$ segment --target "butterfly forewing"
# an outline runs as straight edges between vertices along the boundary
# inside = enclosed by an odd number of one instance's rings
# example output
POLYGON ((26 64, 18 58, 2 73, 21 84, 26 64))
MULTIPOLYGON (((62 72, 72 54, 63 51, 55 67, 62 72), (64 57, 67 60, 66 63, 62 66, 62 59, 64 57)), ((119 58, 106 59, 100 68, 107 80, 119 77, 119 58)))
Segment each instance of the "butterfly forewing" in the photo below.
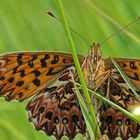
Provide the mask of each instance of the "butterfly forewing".
MULTIPOLYGON (((113 58, 119 65, 121 68, 126 74, 129 78, 132 83, 133 83, 136 88, 138 88, 139 91, 140 89, 140 60, 138 59, 121 58, 113 58)), ((106 67, 110 69, 115 69, 113 64, 112 63, 110 59, 106 59, 105 61, 106 63, 106 67)))
POLYGON ((4 97, 8 100, 16 99, 17 100, 21 101, 28 98, 33 95, 35 94, 44 88, 53 80, 55 76, 59 75, 64 70, 68 67, 74 64, 73 60, 70 54, 62 53, 49 52, 47 53, 39 52, 41 53, 31 53, 25 52, 27 53, 16 53, 0 56, 0 96, 4 97))

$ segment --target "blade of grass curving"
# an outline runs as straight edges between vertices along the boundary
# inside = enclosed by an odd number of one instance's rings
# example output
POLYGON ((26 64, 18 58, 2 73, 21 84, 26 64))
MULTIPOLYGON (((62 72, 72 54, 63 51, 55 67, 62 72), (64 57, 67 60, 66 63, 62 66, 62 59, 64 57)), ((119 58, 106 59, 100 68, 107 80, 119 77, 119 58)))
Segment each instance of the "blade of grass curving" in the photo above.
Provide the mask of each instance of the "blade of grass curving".
MULTIPOLYGON (((85 80, 83 76, 83 74, 81 70, 79 61, 77 55, 74 45, 71 34, 69 28, 67 21, 65 17, 64 11, 62 5, 61 0, 56 0, 58 6, 62 19, 62 21, 66 35, 67 39, 69 43, 69 45, 71 49, 72 54, 74 61, 77 71, 82 87, 84 94, 87 104, 90 114, 92 118, 93 123, 96 124, 97 124, 97 121, 94 109, 93 108, 89 94, 87 89, 85 80)), ((94 125, 94 132, 96 132, 97 136, 96 134, 96 138, 97 140, 99 139, 101 134, 100 131, 99 127, 97 126, 96 128, 94 125)))
POLYGON ((134 90, 136 89, 132 83, 131 84, 130 80, 123 70, 121 68, 113 58, 111 58, 111 60, 114 65, 121 75, 122 76, 126 83, 133 92, 139 101, 140 101, 140 97, 136 91, 134 90))
POLYGON ((82 95, 81 97, 80 92, 76 86, 75 84, 74 88, 75 86, 76 93, 80 106, 80 107, 82 111, 82 113, 84 117, 85 123, 86 121, 86 125, 88 129, 88 130, 91 140, 95 137, 96 133, 97 132, 93 133, 94 131, 94 126, 98 125, 97 124, 93 124, 93 122, 90 115, 88 111, 88 109, 86 105, 83 100, 82 95))
POLYGON ((137 123, 140 124, 140 118, 136 117, 138 116, 133 116, 135 115, 131 113, 126 110, 113 102, 107 99, 101 95, 97 93, 92 92, 94 91, 88 90, 93 93, 94 93, 96 98, 97 98, 103 102, 111 106, 112 106, 123 113, 123 114, 127 116, 133 120, 137 123))

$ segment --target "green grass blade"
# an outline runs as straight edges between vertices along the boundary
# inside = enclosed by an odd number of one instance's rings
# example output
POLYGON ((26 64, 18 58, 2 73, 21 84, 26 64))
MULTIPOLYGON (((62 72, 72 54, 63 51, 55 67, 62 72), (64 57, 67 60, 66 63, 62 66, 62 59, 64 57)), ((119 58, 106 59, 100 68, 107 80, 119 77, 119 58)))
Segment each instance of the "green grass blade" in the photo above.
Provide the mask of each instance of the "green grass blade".
POLYGON ((119 106, 113 102, 109 100, 97 93, 92 92, 94 91, 88 90, 95 94, 95 97, 102 101, 102 102, 106 103, 111 106, 112 106, 123 113, 123 114, 127 116, 133 120, 137 123, 140 124, 140 118, 136 116, 135 116, 131 113, 119 106))
MULTIPOLYGON (((89 110, 90 114, 91 114, 92 120, 94 124, 98 124, 97 123, 95 112, 92 105, 91 101, 86 85, 86 83, 81 70, 79 61, 77 55, 74 45, 72 37, 70 32, 69 27, 67 23, 67 21, 65 17, 65 16, 61 2, 61 0, 57 0, 57 4, 62 18, 62 22, 65 30, 66 36, 70 46, 72 54, 76 67, 79 78, 82 85, 82 87, 84 94, 89 110)), ((98 137, 100 137, 101 133, 100 135, 100 130, 98 126, 96 127, 94 127, 94 132, 96 132, 97 133, 97 138, 95 139, 99 139, 98 137)))
POLYGON ((97 124, 93 124, 91 117, 88 111, 88 109, 84 101, 83 100, 83 99, 77 86, 75 81, 74 80, 72 73, 71 72, 72 83, 73 81, 75 92, 76 90, 75 94, 76 93, 80 106, 83 116, 87 126, 89 134, 91 139, 94 138, 94 132, 93 134, 94 130, 94 126, 97 124))
MULTIPOLYGON (((93 131, 94 133, 94 126, 98 125, 97 124, 93 124, 93 122, 90 115, 88 111, 88 109, 85 103, 84 102, 82 97, 79 91, 75 85, 76 92, 76 96, 77 95, 80 106, 81 107, 82 113, 84 117, 88 130, 91 140, 95 137, 93 131)), ((95 134, 96 136, 96 133, 95 134)))

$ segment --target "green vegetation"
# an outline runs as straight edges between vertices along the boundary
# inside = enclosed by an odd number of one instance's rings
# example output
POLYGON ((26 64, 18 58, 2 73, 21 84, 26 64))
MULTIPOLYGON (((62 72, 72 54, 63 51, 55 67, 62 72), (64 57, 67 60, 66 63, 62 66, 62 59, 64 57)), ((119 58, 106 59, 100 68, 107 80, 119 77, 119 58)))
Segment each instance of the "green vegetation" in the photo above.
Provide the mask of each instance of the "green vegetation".
MULTIPOLYGON (((52 12, 59 17, 59 14, 55 0, 31 0, 33 1, 25 0, 1 0, 0 9, 0 53, 4 53, 18 51, 22 51, 45 50, 54 51, 71 52, 68 44, 66 38, 62 24, 47 15, 46 12, 48 10, 52 12)), ((63 0, 63 4, 65 13, 67 17, 69 25, 87 39, 90 43, 95 42, 101 42, 110 35, 115 32, 119 30, 121 26, 125 25, 132 21, 135 18, 139 16, 139 2, 135 0, 131 1, 131 0, 124 1, 118 0, 117 1, 113 0, 112 1, 108 0, 103 1, 95 0, 71 0, 67 1, 63 0)), ((36 131, 31 123, 29 123, 27 115, 25 108, 29 100, 22 103, 12 102, 8 103, 2 99, 0 99, 0 140, 13 140, 17 139, 22 140, 38 140, 55 139, 52 137, 50 138, 43 133, 36 131)), ((139 38, 140 34, 139 23, 140 21, 137 21, 127 28, 127 32, 121 32, 117 35, 111 38, 102 44, 102 52, 104 57, 114 56, 115 57, 131 57, 140 58, 140 42, 139 38)), ((76 35, 72 32, 73 39, 78 53, 86 56, 90 46, 81 39, 76 35)), ((78 140, 81 135, 74 139, 78 140)))

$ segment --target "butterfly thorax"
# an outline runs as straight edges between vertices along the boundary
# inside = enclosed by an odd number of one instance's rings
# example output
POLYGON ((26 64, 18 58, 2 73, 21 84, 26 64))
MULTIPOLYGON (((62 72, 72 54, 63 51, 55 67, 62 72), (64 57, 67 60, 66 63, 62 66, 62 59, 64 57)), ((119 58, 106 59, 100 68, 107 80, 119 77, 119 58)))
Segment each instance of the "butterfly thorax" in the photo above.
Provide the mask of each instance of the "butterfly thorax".
POLYGON ((95 89, 100 82, 101 80, 102 82, 104 72, 106 71, 105 69, 105 65, 103 60, 102 57, 101 52, 99 48, 99 44, 94 44, 91 46, 91 50, 90 50, 88 55, 85 60, 83 64, 83 71, 86 82, 89 88, 94 89, 95 89))

